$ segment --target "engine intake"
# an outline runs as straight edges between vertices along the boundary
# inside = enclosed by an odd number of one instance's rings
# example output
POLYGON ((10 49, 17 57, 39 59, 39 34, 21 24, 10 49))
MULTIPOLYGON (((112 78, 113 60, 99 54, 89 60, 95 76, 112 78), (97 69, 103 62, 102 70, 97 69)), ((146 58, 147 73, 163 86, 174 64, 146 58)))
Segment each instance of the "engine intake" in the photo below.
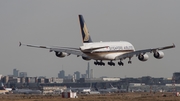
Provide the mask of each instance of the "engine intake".
POLYGON ((161 51, 156 52, 154 53, 154 57, 158 59, 162 59, 164 57, 164 53, 161 51))
POLYGON ((67 56, 68 54, 64 52, 55 52, 55 54, 56 56, 61 58, 67 56))
POLYGON ((139 55, 138 58, 140 61, 147 61, 149 57, 147 54, 143 54, 145 55, 139 55))

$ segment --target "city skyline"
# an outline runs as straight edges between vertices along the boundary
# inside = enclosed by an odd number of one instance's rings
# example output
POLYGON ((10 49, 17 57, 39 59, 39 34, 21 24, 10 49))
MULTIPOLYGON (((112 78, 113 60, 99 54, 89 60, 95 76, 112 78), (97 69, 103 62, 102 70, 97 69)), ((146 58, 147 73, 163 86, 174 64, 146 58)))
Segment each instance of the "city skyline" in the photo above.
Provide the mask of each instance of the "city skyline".
MULTIPOLYGON (((94 71, 93 73, 93 69, 90 69, 90 77, 88 78, 87 74, 88 75, 86 71, 86 74, 80 74, 82 73, 77 70, 78 71, 73 71, 75 72, 71 74, 67 73, 66 75, 64 70, 60 70, 58 74, 56 75, 58 76, 52 77, 48 77, 46 78, 55 78, 68 79, 72 79, 79 80, 81 78, 90 79, 97 78, 136 78, 147 77, 158 78, 173 79, 174 79, 175 76, 177 80, 178 78, 179 80, 180 74, 180 72, 175 72, 171 73, 174 74, 170 77, 167 78, 165 77, 160 76, 162 77, 155 77, 147 75, 146 76, 136 77, 125 77, 127 76, 123 77, 109 77, 105 76, 95 77, 93 75, 94 71), (76 76, 77 75, 77 73, 79 78, 74 77, 72 76, 76 76), (85 77, 79 76, 81 75, 86 75, 85 77), (68 77, 71 76, 70 78, 68 77)), ((19 77, 22 78, 20 77, 24 78, 28 77, 32 78, 31 77, 41 78, 45 78, 47 77, 44 75, 42 76, 27 76, 27 72, 19 72, 21 70, 13 69, 13 70, 12 74, 6 75, 4 75, 0 74, 0 78, 3 77, 7 76, 12 77, 19 77), (17 75, 18 72, 18 76, 17 75)))
POLYGON ((134 1, 118 0, 110 1, 106 0, 94 1, 85 1, 81 0, 73 1, 51 1, 47 0, 31 1, 24 1, 18 0, 14 1, 0 0, 0 15, 1 13, 0 22, 0 33, 1 31, 0 44, 1 49, 0 52, 1 70, 0 74, 5 75, 12 74, 12 70, 15 68, 19 70, 28 72, 28 76, 40 76, 45 75, 48 77, 56 77, 63 65, 63 69, 69 74, 73 74, 77 70, 81 72, 85 71, 87 67, 87 63, 89 62, 92 69, 93 69, 95 77, 105 76, 112 77, 139 77, 143 76, 162 77, 171 77, 173 72, 179 72, 179 56, 178 52, 180 51, 179 42, 180 44, 179 35, 180 20, 179 5, 180 1, 171 1, 167 0, 159 1, 146 1, 142 0, 134 1), (80 31, 78 19, 79 14, 83 14, 91 37, 94 42, 105 41, 128 41, 132 43, 136 49, 142 49, 158 47, 168 45, 175 44, 177 48, 163 51, 165 53, 165 57, 160 60, 155 59, 150 53, 148 61, 144 62, 139 61, 137 57, 132 57, 132 64, 127 64, 128 60, 123 61, 125 66, 121 67, 117 65, 113 67, 107 65, 103 67, 95 66, 93 60, 89 61, 85 61, 80 57, 71 55, 64 58, 59 58, 55 56, 54 52, 49 53, 49 50, 37 49, 25 47, 18 47, 19 40, 24 43, 37 45, 58 46, 79 47, 82 43, 82 39, 80 35, 80 31))
MULTIPOLYGON (((77 70, 72 73, 65 73, 67 72, 63 69, 59 70, 59 73, 56 74, 58 75, 53 77, 55 77, 67 79, 72 79, 73 77, 74 76, 76 76, 76 72, 77 73, 81 74, 78 76, 81 78, 87 78, 91 79, 96 78, 107 77, 109 76, 100 75, 102 76, 96 77, 94 75, 94 70, 89 67, 89 62, 87 65, 87 70, 85 70, 82 72, 81 72, 77 70), (90 70, 89 73, 89 78, 87 73, 88 68, 88 66, 90 70)), ((4 75, 0 74, 2 76, 7 76, 22 77, 41 77, 39 78, 44 77, 48 77, 45 75, 38 75, 38 74, 35 76, 27 76, 28 72, 24 71, 26 72, 20 72, 20 70, 16 70, 18 69, 16 67, 14 70, 13 68, 12 74, 10 74, 4 75)), ((126 76, 120 77, 121 78, 135 78, 130 76, 124 75, 126 76)), ((140 76, 138 77, 145 77, 147 76, 154 77, 156 76, 145 75, 140 76)), ((170 77, 165 77, 161 76, 159 77, 166 78, 172 78, 173 76, 171 75, 170 77)), ((178 72, 175 72, 171 73, 174 75, 174 73, 180 73, 180 72, 176 71, 178 72)), ((74 77, 76 80, 79 80, 75 77, 74 77)), ((51 78, 50 76, 49 78, 51 78)))

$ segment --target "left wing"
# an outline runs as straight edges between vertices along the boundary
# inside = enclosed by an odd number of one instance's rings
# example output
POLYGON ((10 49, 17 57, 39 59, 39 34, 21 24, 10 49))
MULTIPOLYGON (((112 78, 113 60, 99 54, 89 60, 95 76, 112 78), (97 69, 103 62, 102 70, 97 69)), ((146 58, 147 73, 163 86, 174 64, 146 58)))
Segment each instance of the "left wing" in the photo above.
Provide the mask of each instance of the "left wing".
POLYGON ((81 51, 81 50, 77 48, 67 47, 59 47, 51 46, 53 47, 44 46, 40 46, 25 44, 21 44, 23 43, 19 42, 19 46, 23 46, 22 45, 30 47, 39 48, 49 49, 50 52, 54 51, 55 52, 64 52, 68 54, 71 54, 79 56, 88 57, 87 55, 82 52, 81 51))
POLYGON ((152 53, 152 52, 155 53, 159 51, 157 50, 163 50, 173 48, 175 48, 175 44, 174 43, 173 45, 162 47, 150 49, 139 50, 132 52, 126 53, 122 55, 117 56, 115 59, 116 60, 123 60, 124 59, 133 57, 134 55, 139 56, 140 55, 144 55, 144 54, 149 52, 152 53))

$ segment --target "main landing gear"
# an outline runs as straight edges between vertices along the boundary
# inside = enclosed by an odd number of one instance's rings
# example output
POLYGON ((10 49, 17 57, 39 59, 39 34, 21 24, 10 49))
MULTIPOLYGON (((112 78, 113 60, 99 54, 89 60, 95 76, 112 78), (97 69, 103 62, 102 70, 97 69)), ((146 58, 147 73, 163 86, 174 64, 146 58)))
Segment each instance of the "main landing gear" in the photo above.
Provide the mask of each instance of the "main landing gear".
POLYGON ((124 64, 120 59, 120 63, 119 61, 118 64, 119 66, 123 66, 124 64))
MULTIPOLYGON (((105 66, 105 64, 104 61, 103 63, 101 59, 100 63, 97 59, 94 63, 95 65, 104 66, 105 66)), ((108 65, 113 66, 115 66, 115 63, 113 61, 112 63, 112 59, 109 63, 108 61, 108 65)))
POLYGON ((96 65, 105 66, 105 64, 106 63, 102 62, 102 59, 99 63, 97 60, 93 63, 96 65))
POLYGON ((111 61, 107 63, 109 64, 107 65, 114 66, 115 66, 115 63, 111 61))
MULTIPOLYGON (((101 66, 105 66, 105 63, 101 61, 103 60, 101 60, 99 61, 97 60, 93 62, 95 63, 93 64, 101 66)), ((113 66, 115 66, 115 64, 116 63, 112 62, 112 59, 109 63, 108 61, 108 65, 113 66)), ((124 66, 124 64, 120 58, 120 61, 118 63, 119 66, 124 66)), ((130 57, 128 63, 129 64, 133 63, 132 62, 130 57)))
MULTIPOLYGON (((123 66, 124 64, 120 58, 120 62, 118 62, 119 67, 120 66, 123 66)), ((130 56, 129 59, 128 64, 131 64, 132 63, 131 58, 130 56)))

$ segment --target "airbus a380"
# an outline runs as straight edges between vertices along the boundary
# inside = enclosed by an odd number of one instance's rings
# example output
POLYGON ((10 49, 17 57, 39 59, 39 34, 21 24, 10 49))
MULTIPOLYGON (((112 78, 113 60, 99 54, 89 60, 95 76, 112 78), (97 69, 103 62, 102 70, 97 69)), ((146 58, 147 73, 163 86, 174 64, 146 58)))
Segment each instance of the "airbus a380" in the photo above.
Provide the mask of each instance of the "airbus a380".
POLYGON ((124 64, 122 61, 127 58, 129 59, 128 64, 132 64, 131 59, 133 56, 139 57, 137 58, 141 61, 147 61, 148 59, 148 55, 145 53, 151 52, 149 53, 153 53, 155 58, 160 59, 164 57, 164 53, 160 50, 170 49, 175 47, 174 43, 173 45, 163 47, 146 49, 142 50, 135 50, 134 46, 130 43, 126 41, 108 42, 93 42, 91 38, 86 25, 84 19, 82 15, 78 15, 79 20, 80 24, 80 28, 82 37, 83 45, 78 48, 66 47, 56 47, 40 46, 25 44, 19 43, 19 46, 24 45, 30 47, 40 48, 49 49, 51 53, 53 51, 54 51, 56 56, 62 58, 66 56, 68 56, 72 54, 75 55, 80 56, 85 60, 91 60, 91 59, 95 60, 94 63, 96 65, 104 66, 105 65, 104 60, 108 61, 107 64, 111 66, 115 66, 115 64, 113 61, 117 60, 119 61, 118 64, 119 66, 123 66, 124 64))

